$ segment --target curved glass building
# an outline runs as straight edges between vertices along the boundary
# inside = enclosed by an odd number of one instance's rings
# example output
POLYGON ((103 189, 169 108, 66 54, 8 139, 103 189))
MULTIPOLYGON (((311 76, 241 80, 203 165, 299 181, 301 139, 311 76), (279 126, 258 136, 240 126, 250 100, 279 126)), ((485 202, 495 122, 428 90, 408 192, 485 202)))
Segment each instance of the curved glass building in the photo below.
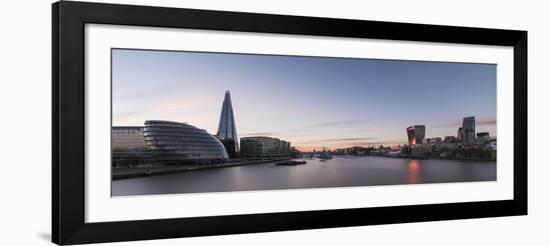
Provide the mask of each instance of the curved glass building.
POLYGON ((216 138, 204 130, 200 129, 188 124, 175 122, 151 120, 145 122, 144 132, 145 142, 153 158, 157 161, 165 163, 181 164, 188 163, 220 163, 226 160, 228 156, 223 144, 216 138))
POLYGON ((143 127, 137 126, 113 126, 111 132, 112 163, 112 165, 117 167, 143 164, 149 161, 149 156, 148 149, 144 140, 143 131, 143 127))

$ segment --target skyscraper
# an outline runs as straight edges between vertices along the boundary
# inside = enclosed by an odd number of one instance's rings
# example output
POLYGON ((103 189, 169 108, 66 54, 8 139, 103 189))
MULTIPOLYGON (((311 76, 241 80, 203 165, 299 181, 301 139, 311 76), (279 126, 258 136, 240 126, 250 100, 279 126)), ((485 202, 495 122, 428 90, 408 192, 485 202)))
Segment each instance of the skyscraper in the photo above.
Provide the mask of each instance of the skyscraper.
POLYGON ((235 124, 234 116, 231 101, 230 91, 226 91, 223 103, 218 129, 216 136, 224 145, 228 154, 230 158, 234 158, 239 151, 239 146, 235 124))
POLYGON ((415 125, 413 126, 409 126, 407 129, 408 141, 409 139, 409 145, 423 144, 422 143, 425 137, 425 126, 423 125, 415 125))
POLYGON ((475 141, 475 117, 473 116, 469 116, 471 117, 465 117, 463 120, 462 129, 463 127, 463 139, 462 139, 465 144, 473 144, 475 141))

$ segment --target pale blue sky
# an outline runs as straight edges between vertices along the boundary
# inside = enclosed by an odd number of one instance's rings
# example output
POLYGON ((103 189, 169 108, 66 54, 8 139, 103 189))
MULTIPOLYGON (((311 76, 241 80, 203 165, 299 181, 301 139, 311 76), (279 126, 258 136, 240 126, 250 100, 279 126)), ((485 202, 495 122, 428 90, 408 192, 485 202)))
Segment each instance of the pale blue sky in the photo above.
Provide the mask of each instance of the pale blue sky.
POLYGON ((238 137, 257 135, 277 137, 290 141, 302 151, 325 146, 330 148, 381 143, 392 144, 407 142, 406 127, 415 124, 426 125, 426 137, 443 137, 447 135, 455 135, 463 117, 474 115, 477 121, 477 131, 488 131, 493 137, 496 133, 496 65, 338 58, 255 55, 114 49, 112 53, 113 125, 142 125, 145 120, 165 120, 186 122, 215 134, 225 91, 230 89, 236 121, 238 137))

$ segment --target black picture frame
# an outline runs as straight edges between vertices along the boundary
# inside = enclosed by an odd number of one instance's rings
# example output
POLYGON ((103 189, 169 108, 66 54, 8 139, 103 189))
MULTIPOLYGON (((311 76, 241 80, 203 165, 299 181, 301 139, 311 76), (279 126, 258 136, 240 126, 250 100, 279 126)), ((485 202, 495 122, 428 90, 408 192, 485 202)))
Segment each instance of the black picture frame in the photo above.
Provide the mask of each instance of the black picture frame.
POLYGON ((527 215, 527 31, 507 30, 372 21, 277 15, 156 7, 62 1, 53 4, 52 9, 52 214, 52 241, 57 244, 75 244, 184 237, 339 227, 476 218, 523 215, 527 215), (326 210, 166 219, 89 223, 85 223, 85 180, 84 156, 85 150, 84 49, 84 31, 86 23, 94 23, 139 26, 180 28, 305 35, 433 42, 506 46, 513 47, 514 99, 514 199, 506 200, 419 205, 326 210))

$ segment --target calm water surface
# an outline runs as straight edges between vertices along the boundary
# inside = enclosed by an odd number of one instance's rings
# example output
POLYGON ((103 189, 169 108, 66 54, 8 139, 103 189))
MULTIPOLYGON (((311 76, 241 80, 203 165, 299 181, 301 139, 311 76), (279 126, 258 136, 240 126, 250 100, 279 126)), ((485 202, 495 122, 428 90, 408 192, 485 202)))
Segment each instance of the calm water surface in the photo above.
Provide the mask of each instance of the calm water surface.
POLYGON ((417 160, 379 157, 345 157, 341 156, 321 163, 318 159, 307 160, 307 164, 294 166, 277 166, 272 163, 204 170, 160 176, 155 176, 118 180, 112 182, 112 196, 130 195, 189 193, 284 189, 334 187, 384 185, 482 181, 496 181, 496 162, 492 161, 433 160, 417 160))

